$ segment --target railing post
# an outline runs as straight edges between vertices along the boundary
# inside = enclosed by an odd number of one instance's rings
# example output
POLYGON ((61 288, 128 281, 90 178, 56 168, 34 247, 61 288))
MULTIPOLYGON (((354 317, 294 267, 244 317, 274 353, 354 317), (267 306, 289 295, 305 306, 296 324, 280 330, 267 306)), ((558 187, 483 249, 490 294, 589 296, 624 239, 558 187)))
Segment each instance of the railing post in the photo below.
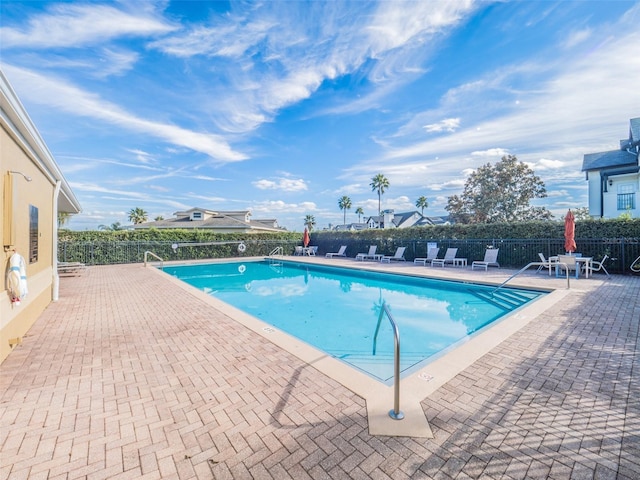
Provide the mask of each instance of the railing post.
POLYGON ((404 413, 400 409, 399 405, 400 401, 400 340, 399 331, 395 322, 388 308, 387 304, 383 301, 374 338, 374 355, 375 353, 375 345, 379 328, 383 314, 386 314, 390 322, 394 332, 394 408, 389 411, 389 416, 395 420, 400 420, 404 419, 404 413))

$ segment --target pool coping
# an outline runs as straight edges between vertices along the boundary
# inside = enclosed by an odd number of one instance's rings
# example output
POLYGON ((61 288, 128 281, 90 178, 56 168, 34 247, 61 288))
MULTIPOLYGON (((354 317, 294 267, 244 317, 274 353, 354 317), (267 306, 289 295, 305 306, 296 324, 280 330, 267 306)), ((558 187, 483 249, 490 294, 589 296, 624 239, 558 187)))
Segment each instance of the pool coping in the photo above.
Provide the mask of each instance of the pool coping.
MULTIPOLYGON (((151 268, 158 274, 210 305, 217 310, 310 365, 364 399, 366 403, 369 431, 371 435, 401 436, 433 438, 433 434, 421 405, 422 401, 454 377, 502 342, 521 329, 565 297, 569 290, 550 287, 533 287, 514 282, 512 286, 550 292, 484 328, 465 341, 459 343, 452 349, 440 355, 436 359, 417 369, 400 382, 400 410, 404 415, 404 420, 395 420, 388 414, 394 408, 394 386, 386 385, 285 332, 278 329, 200 290, 157 268, 151 268)), ((342 263, 329 265, 350 269, 390 273, 426 278, 444 279, 440 276, 433 276, 416 272, 391 272, 385 269, 376 268, 376 264, 347 265, 342 263)), ((164 266, 203 263, 238 263, 264 261, 266 257, 244 257, 239 259, 213 259, 190 261, 165 262, 164 266)), ((329 264, 319 259, 309 259, 296 257, 282 259, 289 262, 318 264, 328 266, 329 264)), ((473 283, 498 286, 498 282, 492 282, 473 277, 468 280, 473 283)))

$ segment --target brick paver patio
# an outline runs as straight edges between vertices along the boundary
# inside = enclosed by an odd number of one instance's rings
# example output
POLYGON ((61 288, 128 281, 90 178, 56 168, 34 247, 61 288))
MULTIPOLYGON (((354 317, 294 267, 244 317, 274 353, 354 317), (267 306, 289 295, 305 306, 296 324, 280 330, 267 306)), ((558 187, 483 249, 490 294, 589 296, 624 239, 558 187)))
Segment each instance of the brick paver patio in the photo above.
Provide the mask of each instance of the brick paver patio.
POLYGON ((560 306, 548 310, 421 402, 436 438, 369 436, 365 401, 351 391, 158 275, 138 265, 92 267, 84 276, 61 279, 61 299, 46 310, 22 342, 0 366, 0 479, 338 479, 469 478, 640 479, 640 369, 638 340, 640 317, 640 277, 622 276, 577 281, 560 306))

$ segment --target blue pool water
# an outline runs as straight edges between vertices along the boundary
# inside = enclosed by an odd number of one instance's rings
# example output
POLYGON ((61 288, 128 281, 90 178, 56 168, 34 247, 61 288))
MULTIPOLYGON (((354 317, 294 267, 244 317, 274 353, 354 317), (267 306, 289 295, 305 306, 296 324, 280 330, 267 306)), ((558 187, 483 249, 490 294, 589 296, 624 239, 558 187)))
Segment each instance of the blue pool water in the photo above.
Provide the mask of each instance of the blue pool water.
POLYGON ((319 266, 287 261, 276 264, 262 262, 202 264, 164 267, 164 271, 205 292, 277 328, 290 334, 386 383, 392 381, 394 343, 391 325, 386 317, 382 317, 377 338, 374 339, 382 303, 387 303, 400 332, 401 344, 401 372, 409 372, 426 360, 448 349, 497 319, 544 294, 539 291, 505 288, 491 296, 494 287, 343 268, 319 266))

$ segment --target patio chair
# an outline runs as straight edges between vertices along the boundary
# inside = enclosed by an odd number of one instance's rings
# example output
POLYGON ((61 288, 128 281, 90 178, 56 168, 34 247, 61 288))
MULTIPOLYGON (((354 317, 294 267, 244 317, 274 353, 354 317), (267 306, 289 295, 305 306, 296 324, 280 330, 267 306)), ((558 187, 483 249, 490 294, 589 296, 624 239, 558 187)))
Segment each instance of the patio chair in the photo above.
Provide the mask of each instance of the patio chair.
POLYGON ((551 260, 546 258, 545 257, 543 253, 538 253, 540 259, 543 264, 538 266, 536 273, 540 272, 542 269, 547 268, 549 273, 549 276, 551 276, 552 264, 551 260))
POLYGON ((303 255, 303 247, 301 246, 295 246, 294 253, 295 256, 299 256, 303 255))
POLYGON ((367 260, 376 260, 383 256, 382 255, 376 254, 377 246, 375 245, 370 245, 368 253, 358 253, 354 259, 362 261, 367 260))
POLYGON ((577 257, 573 255, 559 255, 557 263, 555 264, 556 278, 562 270, 569 271, 575 271, 575 276, 576 280, 579 276, 580 268, 576 260, 577 257))
POLYGON ((499 252, 499 248, 487 248, 485 254, 483 261, 472 261, 472 269, 473 271, 476 267, 480 268, 484 268, 485 271, 487 271, 489 266, 495 266, 500 267, 497 261, 497 257, 499 252))
POLYGON ((68 275, 70 276, 83 274, 87 269, 86 264, 79 262, 58 262, 57 266, 57 270, 59 275, 68 275))
POLYGON ((432 267, 437 265, 443 268, 447 263, 453 264, 455 258, 457 254, 458 248, 447 248, 444 258, 440 259, 436 258, 431 261, 431 265, 432 267))
POLYGON ((405 261, 404 254, 406 247, 398 247, 395 252, 393 256, 382 256, 380 260, 383 263, 390 263, 392 259, 393 260, 398 261, 405 261))
POLYGON ((340 257, 346 257, 346 250, 347 246, 346 245, 342 245, 339 250, 338 252, 334 252, 326 253, 325 257, 327 258, 340 257))
POLYGON ((414 264, 421 264, 425 267, 427 263, 431 264, 432 260, 436 259, 439 252, 439 248, 435 247, 428 250, 427 257, 417 258, 414 259, 414 264))
MULTIPOLYGON (((608 278, 610 278, 610 274, 609 273, 604 266, 604 262, 605 262, 607 258, 609 258, 607 254, 605 254, 601 261, 592 261, 591 264, 591 273, 598 271, 604 271, 608 278)), ((585 267, 586 269, 586 264, 585 267)))

